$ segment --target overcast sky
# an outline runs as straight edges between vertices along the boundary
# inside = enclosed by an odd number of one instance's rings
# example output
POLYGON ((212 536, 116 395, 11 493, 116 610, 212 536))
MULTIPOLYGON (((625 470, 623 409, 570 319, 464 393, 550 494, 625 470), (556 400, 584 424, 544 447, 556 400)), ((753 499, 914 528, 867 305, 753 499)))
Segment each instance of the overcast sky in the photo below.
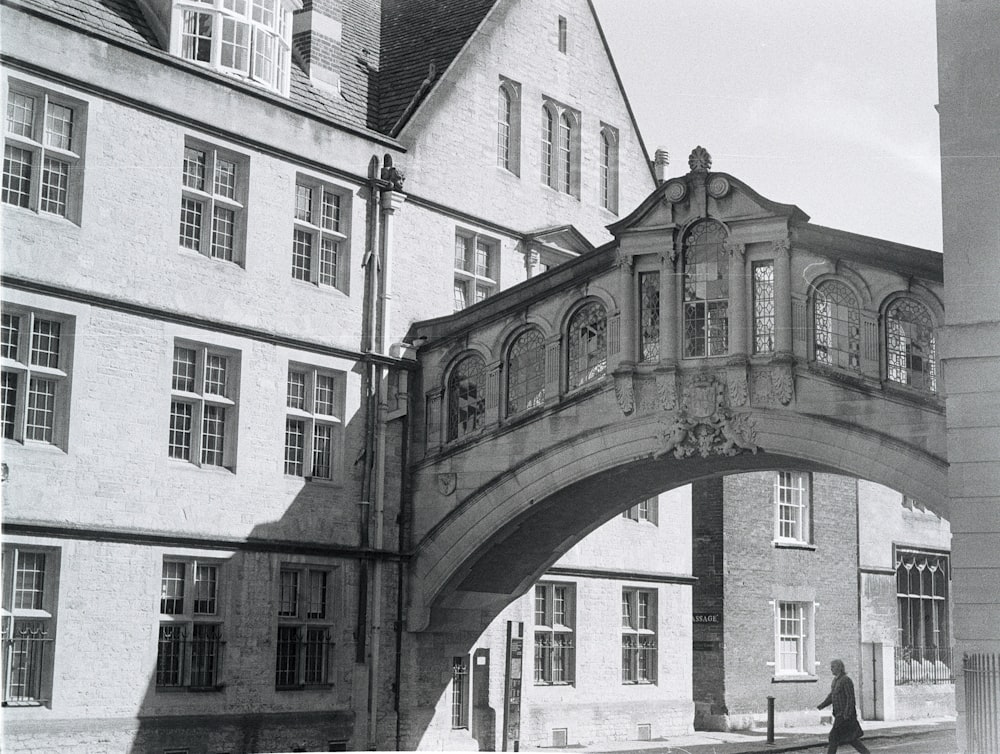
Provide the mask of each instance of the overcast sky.
POLYGON ((699 143, 713 155, 713 169, 733 174, 769 199, 797 205, 817 224, 941 251, 941 212, 935 21, 934 0, 593 0, 649 152, 664 146, 671 154, 670 175, 687 173, 687 156, 699 143))

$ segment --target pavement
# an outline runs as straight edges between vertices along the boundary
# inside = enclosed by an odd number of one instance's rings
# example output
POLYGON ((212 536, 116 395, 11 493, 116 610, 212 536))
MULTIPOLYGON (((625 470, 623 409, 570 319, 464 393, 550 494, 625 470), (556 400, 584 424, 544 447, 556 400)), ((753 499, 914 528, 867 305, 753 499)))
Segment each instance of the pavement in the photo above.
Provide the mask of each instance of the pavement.
MULTIPOLYGON (((689 734, 673 736, 644 741, 620 741, 586 745, 574 745, 556 751, 586 752, 616 754, 652 752, 675 752, 679 754, 755 754, 759 752, 789 752, 805 750, 825 745, 828 739, 830 724, 809 726, 776 728, 774 732, 774 744, 768 744, 766 729, 726 732, 698 731, 689 734)), ((924 733, 955 730, 955 717, 941 717, 916 720, 886 721, 861 721, 865 732, 864 740, 871 748, 872 742, 882 739, 910 737, 924 733)), ((554 751, 553 747, 523 747, 521 751, 554 751)), ((840 750, 854 752, 850 745, 841 745, 840 750)))

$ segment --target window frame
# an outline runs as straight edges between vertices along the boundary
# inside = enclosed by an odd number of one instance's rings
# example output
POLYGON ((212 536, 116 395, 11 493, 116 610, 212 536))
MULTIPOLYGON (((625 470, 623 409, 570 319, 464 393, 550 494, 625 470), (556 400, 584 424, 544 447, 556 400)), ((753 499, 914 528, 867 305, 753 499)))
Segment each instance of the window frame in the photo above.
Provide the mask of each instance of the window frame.
POLYGON ((163 554, 161 570, 160 607, 158 611, 157 652, 156 669, 154 673, 154 689, 158 692, 187 690, 196 691, 220 691, 224 686, 225 648, 224 629, 227 611, 225 579, 226 561, 220 558, 203 558, 171 554, 163 554), (167 596, 168 564, 183 566, 184 572, 181 591, 181 608, 178 612, 164 611, 166 600, 178 598, 167 596), (166 645, 179 645, 179 650, 175 649, 177 667, 170 670, 176 674, 176 683, 161 682, 164 672, 161 668, 162 653, 166 645), (214 569, 213 589, 210 598, 200 597, 199 585, 203 580, 199 578, 201 568, 214 569), (211 658, 210 683, 198 683, 196 666, 200 658, 203 662, 211 658), (197 628, 215 630, 214 636, 200 642, 195 637, 197 628), (210 600, 212 604, 211 610, 198 610, 196 604, 210 600), (200 656, 195 646, 204 642, 206 654, 200 656), (181 632, 179 638, 172 635, 175 630, 181 632), (206 652, 210 645, 211 653, 206 652))
POLYGON ((505 353, 505 416, 509 418, 522 415, 544 406, 546 398, 546 366, 547 350, 546 337, 540 328, 534 325, 520 329, 510 341, 505 353), (528 338, 532 338, 535 343, 532 347, 520 350, 515 361, 515 349, 528 338), (520 406, 513 406, 514 398, 524 403, 520 406))
POLYGON ((940 361, 937 351, 938 326, 932 308, 915 296, 904 295, 895 297, 885 304, 882 330, 884 338, 882 352, 885 365, 885 380, 894 387, 900 387, 935 396, 940 395, 940 361), (904 332, 902 336, 892 333, 893 312, 905 306, 923 316, 926 321, 922 323, 909 319, 899 326, 924 327, 929 333, 929 354, 920 356, 922 367, 918 370, 913 368, 911 360, 915 358, 910 351, 908 346, 917 340, 904 332), (904 350, 893 350, 894 338, 900 338, 904 350), (914 384, 914 374, 919 374, 922 384, 914 384), (922 369, 924 362, 930 366, 927 370, 922 369), (901 375, 905 380, 896 375, 901 375))
POLYGON ((464 353, 455 359, 448 371, 445 386, 445 419, 446 441, 450 443, 461 441, 479 435, 487 424, 486 394, 489 377, 485 359, 476 350, 464 353), (463 405, 467 403, 461 394, 456 392, 463 389, 458 381, 469 377, 460 375, 460 370, 463 366, 474 361, 478 363, 478 382, 471 383, 476 388, 475 410, 471 414, 463 409, 463 405), (471 418, 471 427, 466 427, 471 418))
POLYGON ((812 545, 812 478, 810 473, 793 471, 774 471, 772 503, 773 501, 774 541, 775 545, 812 545), (791 534, 783 533, 785 522, 790 524, 791 534), (792 510, 792 516, 783 516, 786 510, 792 510))
POLYGON ((502 169, 516 176, 520 176, 521 164, 521 84, 504 76, 500 76, 497 92, 498 102, 497 133, 497 166, 502 169))
POLYGON ((944 551, 893 545, 896 580, 897 614, 897 646, 901 649, 934 649, 951 651, 951 575, 950 554, 944 551), (913 592, 913 568, 918 570, 918 590, 913 592), (902 591, 901 578, 905 570, 907 591, 902 591), (941 593, 938 595, 938 584, 935 575, 939 570, 942 574, 940 581, 941 593), (930 570, 929 583, 925 583, 923 572, 930 570), (922 644, 917 643, 915 633, 924 639, 922 644), (925 602, 933 606, 929 617, 925 602), (928 632, 934 637, 931 641, 926 640, 928 632), (931 618, 929 632, 927 624, 927 617, 931 618), (904 609, 904 599, 908 606, 904 609), (906 567, 908 561, 913 565, 906 567))
POLYGON ((811 360, 822 367, 846 370, 855 373, 861 373, 862 321, 860 298, 854 288, 842 279, 828 278, 815 284, 811 292, 811 360), (829 301, 830 312, 820 315, 820 305, 831 296, 823 289, 834 290, 841 296, 849 296, 851 301, 829 301), (828 323, 821 336, 820 325, 821 321, 828 323), (847 312, 847 320, 837 316, 843 311, 847 312), (839 346, 846 342, 846 350, 839 346))
POLYGON ((645 522, 658 527, 658 508, 659 496, 654 496, 641 501, 622 512, 621 517, 631 521, 640 522, 645 522))
POLYGON ((535 686, 574 686, 576 682, 575 664, 576 654, 576 615, 577 603, 576 584, 569 582, 537 582, 533 592, 534 606, 533 613, 534 661, 533 682, 535 686), (556 607, 560 600, 563 605, 560 611, 556 607))
POLYGON ((453 656, 451 671, 451 691, 450 695, 451 729, 456 730, 469 729, 469 690, 470 664, 468 655, 453 656))
POLYGON ((346 390, 346 375, 341 371, 290 361, 286 373, 285 434, 283 469, 285 477, 302 479, 307 482, 338 484, 343 481, 343 442, 346 390), (325 476, 316 474, 316 430, 317 426, 330 428, 332 446, 329 453, 329 474, 325 476), (289 443, 290 424, 294 421, 303 423, 301 458, 302 473, 290 473, 289 443), (321 377, 332 379, 332 395, 330 399, 334 414, 317 413, 320 387, 319 383, 321 377), (303 386, 302 407, 288 405, 292 401, 291 386, 293 372, 304 376, 303 386))
POLYGON ((567 393, 598 382, 608 375, 608 307, 602 300, 592 299, 583 302, 576 306, 566 321, 566 363, 564 371, 567 393), (583 313, 593 307, 599 307, 603 312, 603 331, 599 328, 586 338, 581 334, 582 328, 596 322, 589 314, 584 318, 583 313), (598 344, 594 350, 590 348, 591 340, 598 344))
POLYGON ((84 101, 21 79, 7 78, 4 85, 4 100, 10 114, 12 97, 16 94, 33 99, 30 136, 14 133, 6 115, 4 121, 4 205, 27 210, 41 216, 64 219, 76 225, 81 225, 85 166, 88 104, 84 101), (32 155, 28 176, 27 205, 7 200, 8 168, 8 148, 19 149, 32 155), (45 189, 53 184, 46 182, 46 160, 57 161, 66 166, 65 209, 60 212, 43 208, 45 189), (67 109, 71 112, 69 146, 65 148, 49 143, 49 123, 50 105, 67 109))
POLYGON ((580 112, 543 95, 541 133, 541 181, 544 186, 579 200, 580 196, 581 170, 581 131, 582 121, 580 112))
POLYGON ((202 468, 216 468, 236 472, 239 413, 239 402, 241 363, 241 353, 236 350, 177 337, 172 341, 170 407, 168 418, 168 459, 202 468), (205 460, 205 453, 218 452, 205 446, 206 425, 206 407, 221 408, 224 412, 222 442, 221 463, 214 463, 205 460), (179 404, 192 406, 188 431, 187 459, 174 454, 174 407, 179 404), (195 352, 194 370, 191 379, 195 380, 193 392, 174 388, 176 376, 177 352, 180 348, 195 352), (225 393, 221 394, 209 392, 206 388, 209 378, 209 357, 226 358, 225 393))
POLYGON ((698 221, 685 231, 683 244, 682 311, 682 351, 684 359, 713 358, 728 356, 730 352, 729 324, 730 316, 729 308, 732 293, 729 289, 729 256, 724 245, 729 234, 725 225, 716 219, 709 218, 698 221), (722 236, 719 240, 706 243, 705 247, 716 246, 715 260, 694 261, 695 252, 691 245, 691 239, 695 232, 714 224, 722 236), (724 296, 709 297, 707 287, 711 280, 690 270, 693 264, 705 265, 707 270, 713 263, 716 267, 716 281, 721 281, 720 287, 724 296), (689 282, 689 276, 693 278, 694 285, 706 285, 705 298, 699 298, 689 282), (713 317, 713 311, 720 312, 719 304, 724 304, 723 324, 712 324, 719 314, 713 317), (701 337, 694 337, 689 331, 693 323, 701 322, 701 337), (702 312, 701 316, 690 317, 688 312, 693 308, 702 312), (722 343, 717 350, 712 346, 718 339, 722 335, 722 343), (720 259, 723 263, 724 271, 720 275, 718 270, 720 259), (702 342, 701 349, 694 349, 692 343, 702 342))
POLYGON ((55 664, 55 649, 58 636, 58 614, 61 556, 61 548, 29 545, 15 542, 4 542, 2 550, 3 597, 0 606, 0 634, 3 640, 2 707, 51 707, 53 699, 55 664), (20 563, 22 556, 43 557, 42 584, 36 606, 22 607, 15 604, 20 563), (27 694, 13 695, 13 664, 18 640, 26 643, 24 653, 28 655, 26 679, 17 686, 34 686, 27 694), (25 625, 20 639, 16 638, 19 625, 25 625), (42 656, 37 659, 38 666, 33 668, 37 651, 42 656))
POLYGON ((774 678, 797 678, 816 677, 815 666, 815 602, 791 599, 787 600, 777 599, 773 601, 774 639, 774 678), (797 641, 796 670, 786 670, 782 664, 782 641, 797 641), (782 607, 791 607, 799 614, 791 618, 797 621, 800 627, 799 633, 793 634, 784 632, 782 607))
POLYGON ((274 687, 276 691, 311 689, 324 690, 333 688, 335 684, 334 666, 336 645, 335 639, 337 606, 335 601, 339 594, 336 568, 331 565, 308 562, 291 562, 285 561, 280 563, 277 571, 278 577, 274 580, 275 652, 274 687), (288 642, 282 640, 282 631, 295 630, 295 648, 293 678, 291 683, 279 683, 282 671, 280 664, 282 647, 288 647, 288 642), (320 616, 310 615, 312 606, 312 583, 311 578, 313 574, 322 574, 324 578, 323 593, 321 599, 324 613, 320 616), (295 607, 293 614, 282 608, 288 603, 285 598, 283 576, 287 573, 297 574, 294 599, 295 607), (309 680, 310 660, 309 647, 314 645, 321 647, 318 668, 320 675, 319 680, 309 680), (309 640, 312 631, 323 631, 324 640, 317 642, 309 640))
POLYGON ((620 162, 619 151, 620 135, 618 129, 602 122, 598 139, 599 153, 598 165, 599 175, 598 200, 601 207, 617 216, 619 207, 619 169, 620 162))
POLYGON ((181 166, 181 183, 180 221, 178 232, 178 249, 183 254, 196 254, 215 262, 231 264, 244 269, 246 262, 246 253, 250 157, 233 150, 190 136, 184 138, 181 166), (218 254, 216 242, 216 220, 219 211, 232 213, 231 258, 225 253, 218 254), (204 187, 200 188, 188 185, 189 176, 199 180, 197 175, 188 172, 190 151, 204 154, 203 175, 199 176, 204 187), (231 196, 218 192, 221 163, 232 165, 235 171, 231 196), (185 229, 193 228, 191 204, 200 207, 199 222, 196 236, 185 229), (198 246, 187 245, 186 240, 198 246))
POLYGON ((310 284, 321 289, 335 289, 349 294, 351 193, 347 188, 298 172, 295 182, 295 204, 293 214, 292 259, 292 281, 310 284), (309 236, 309 268, 305 270, 304 276, 295 274, 297 270, 304 269, 295 265, 299 233, 309 236), (332 283, 323 272, 325 241, 335 244, 335 267, 332 283), (309 219, 300 217, 299 188, 308 189, 311 193, 309 219), (336 227, 327 227, 326 217, 324 213, 325 199, 328 195, 335 198, 335 220, 331 223, 336 227))
POLYGON ((656 685, 658 681, 658 590, 642 587, 626 586, 622 588, 621 637, 622 659, 621 685, 656 685), (645 600, 639 599, 644 596, 645 600))
POLYGON ((455 233, 455 251, 453 262, 455 313, 484 300, 498 292, 500 288, 500 253, 501 245, 498 239, 468 229, 458 228, 455 233), (479 261, 479 253, 481 249, 485 250, 486 258, 485 271, 481 271, 479 261), (460 287, 464 290, 463 299, 464 305, 458 307, 458 292, 460 287), (463 256, 459 266, 458 245, 462 244, 463 256), (469 304, 470 290, 475 300, 469 304), (480 291, 485 291, 485 296, 479 297, 480 291))
POLYGON ((776 344, 775 313, 774 259, 763 259, 751 262, 752 348, 753 355, 769 355, 774 353, 776 344))
MULTIPOLYGON (((222 0, 173 0, 171 11, 170 52, 180 59, 259 86, 287 97, 289 93, 292 58, 292 13, 294 6, 286 0, 275 0, 271 7, 275 17, 272 24, 254 18, 257 4, 252 0, 246 0, 244 13, 226 8, 222 0), (200 55, 190 56, 185 53, 186 40, 185 13, 201 14, 211 19, 208 37, 197 34, 196 39, 208 40, 208 59, 203 59, 200 55), (227 65, 223 63, 223 52, 226 22, 233 26, 242 25, 247 29, 245 49, 245 65, 227 65), (271 76, 261 75, 258 63, 267 56, 258 47, 269 47, 261 39, 261 34, 275 43, 271 48, 271 76)), ((237 47, 235 37, 230 46, 237 47)))
MULTIPOLYGON (((15 357, 5 356, 1 357, 3 380, 3 440, 15 442, 25 446, 51 446, 66 451, 68 447, 69 417, 71 408, 72 366, 75 341, 75 316, 5 302, 2 308, 4 340, 13 329, 6 326, 9 318, 17 318, 17 341, 14 345, 15 357), (59 325, 58 348, 55 367, 35 363, 35 324, 40 321, 59 325), (41 413, 51 415, 51 425, 29 425, 32 414, 32 396, 43 394, 33 392, 32 387, 36 381, 52 383, 53 396, 50 409, 42 408, 41 413), (30 435, 32 426, 37 426, 50 433, 51 439, 40 439, 30 435), (7 381, 13 377, 17 384, 12 388, 13 404, 8 402, 7 381)), ((44 356, 51 351, 36 351, 44 356)), ((4 350, 11 344, 4 342, 4 350)))

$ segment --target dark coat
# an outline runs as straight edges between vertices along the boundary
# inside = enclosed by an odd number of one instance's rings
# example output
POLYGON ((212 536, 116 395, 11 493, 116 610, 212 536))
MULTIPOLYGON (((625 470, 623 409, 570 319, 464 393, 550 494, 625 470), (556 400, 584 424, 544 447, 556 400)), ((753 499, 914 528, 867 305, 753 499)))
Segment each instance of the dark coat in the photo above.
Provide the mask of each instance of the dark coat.
POLYGON ((834 678, 831 685, 831 692, 817 707, 821 709, 832 704, 834 719, 834 723, 830 735, 830 742, 847 743, 862 737, 864 733, 858 721, 853 683, 846 673, 842 673, 834 678))

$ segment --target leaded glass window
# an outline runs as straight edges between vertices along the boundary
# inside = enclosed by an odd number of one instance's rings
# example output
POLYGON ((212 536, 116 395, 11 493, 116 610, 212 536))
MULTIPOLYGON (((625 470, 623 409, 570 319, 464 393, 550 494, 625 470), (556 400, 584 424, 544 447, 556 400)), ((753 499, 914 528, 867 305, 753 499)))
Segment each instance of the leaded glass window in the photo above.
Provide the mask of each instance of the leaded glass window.
POLYGON ((932 392, 937 392, 936 339, 933 323, 926 307, 915 299, 901 298, 891 304, 886 313, 887 378, 891 381, 932 392))
POLYGON ((724 227, 718 222, 706 221, 695 226, 689 233, 684 248, 684 358, 726 355, 728 350, 728 255, 724 246, 726 235, 724 227))
POLYGON ((453 369, 448 382, 448 440, 454 440, 466 436, 481 428, 485 421, 485 365, 481 357, 473 355, 465 358, 453 369))
POLYGON ((774 284, 773 265, 771 261, 753 263, 753 332, 754 340, 753 349, 755 354, 774 352, 775 325, 774 318, 774 284))
POLYGON ((816 362, 835 367, 860 371, 860 351, 861 335, 860 312, 855 295, 847 285, 838 281, 825 281, 816 288, 813 301, 814 329, 814 355, 816 362))
POLYGON ((603 377, 607 367, 607 319, 605 307, 601 303, 594 302, 584 306, 575 313, 570 321, 569 331, 568 388, 572 389, 603 377))
POLYGON ((659 360, 659 329, 660 307, 660 275, 659 271, 639 273, 641 358, 642 362, 654 362, 659 360))
POLYGON ((519 335, 510 347, 507 368, 507 414, 511 415, 543 404, 545 397, 545 346, 543 334, 538 329, 529 329, 519 335))

